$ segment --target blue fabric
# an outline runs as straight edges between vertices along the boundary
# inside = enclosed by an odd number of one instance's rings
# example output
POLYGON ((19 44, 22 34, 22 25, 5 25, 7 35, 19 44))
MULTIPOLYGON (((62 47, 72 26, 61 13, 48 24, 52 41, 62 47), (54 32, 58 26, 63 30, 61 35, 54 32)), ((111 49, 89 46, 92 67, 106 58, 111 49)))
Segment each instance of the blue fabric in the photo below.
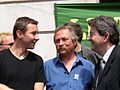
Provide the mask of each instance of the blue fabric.
POLYGON ((46 84, 46 90, 89 90, 88 87, 89 89, 89 84, 91 84, 94 74, 94 65, 90 62, 89 61, 82 58, 77 54, 77 58, 75 63, 74 63, 72 68, 70 72, 70 74, 67 70, 62 62, 60 62, 60 58, 59 56, 53 59, 49 60, 45 62, 45 67, 46 77, 48 82, 46 84))

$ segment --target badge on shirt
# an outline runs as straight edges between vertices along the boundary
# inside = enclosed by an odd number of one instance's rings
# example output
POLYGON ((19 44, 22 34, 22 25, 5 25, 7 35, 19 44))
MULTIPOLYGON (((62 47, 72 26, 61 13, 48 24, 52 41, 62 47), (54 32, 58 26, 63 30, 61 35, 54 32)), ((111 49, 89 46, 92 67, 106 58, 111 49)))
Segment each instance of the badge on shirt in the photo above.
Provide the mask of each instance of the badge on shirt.
POLYGON ((77 80, 79 79, 79 74, 74 74, 74 79, 77 80))

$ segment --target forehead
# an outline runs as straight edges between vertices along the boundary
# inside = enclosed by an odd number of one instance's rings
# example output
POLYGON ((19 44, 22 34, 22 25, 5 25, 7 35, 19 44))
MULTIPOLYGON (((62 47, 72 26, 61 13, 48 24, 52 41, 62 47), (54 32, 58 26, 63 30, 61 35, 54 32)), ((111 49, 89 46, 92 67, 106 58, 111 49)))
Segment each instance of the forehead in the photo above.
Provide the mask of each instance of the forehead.
POLYGON ((70 32, 69 29, 61 29, 55 33, 55 37, 66 37, 70 36, 70 32))
POLYGON ((90 32, 94 33, 98 33, 97 29, 96 28, 96 27, 91 26, 90 28, 90 32))
POLYGON ((28 32, 31 31, 38 31, 38 26, 34 24, 28 24, 27 26, 27 30, 28 32))

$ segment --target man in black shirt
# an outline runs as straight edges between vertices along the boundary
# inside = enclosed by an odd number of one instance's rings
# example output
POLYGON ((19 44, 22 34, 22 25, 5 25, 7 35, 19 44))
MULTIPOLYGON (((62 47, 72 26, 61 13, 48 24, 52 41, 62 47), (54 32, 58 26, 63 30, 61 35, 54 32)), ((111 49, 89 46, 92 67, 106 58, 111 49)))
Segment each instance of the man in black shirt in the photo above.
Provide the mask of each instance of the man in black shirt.
POLYGON ((43 90, 44 88, 44 84, 46 81, 43 65, 43 61, 41 57, 27 50, 29 49, 33 49, 35 45, 35 44, 39 39, 38 35, 39 33, 38 28, 37 26, 38 22, 28 17, 21 17, 17 19, 13 29, 14 44, 13 45, 10 49, 4 50, 0 52, 0 90, 43 90))

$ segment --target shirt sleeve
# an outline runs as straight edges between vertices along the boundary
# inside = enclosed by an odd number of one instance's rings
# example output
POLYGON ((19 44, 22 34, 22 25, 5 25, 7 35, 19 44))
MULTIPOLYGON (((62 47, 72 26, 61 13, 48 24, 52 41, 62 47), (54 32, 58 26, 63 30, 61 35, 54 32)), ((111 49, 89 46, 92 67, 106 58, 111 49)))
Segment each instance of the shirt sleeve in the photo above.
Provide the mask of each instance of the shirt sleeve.
POLYGON ((47 81, 46 78, 44 69, 44 65, 42 64, 44 64, 42 58, 41 59, 39 62, 38 66, 38 70, 37 75, 36 82, 41 82, 45 83, 47 81))

